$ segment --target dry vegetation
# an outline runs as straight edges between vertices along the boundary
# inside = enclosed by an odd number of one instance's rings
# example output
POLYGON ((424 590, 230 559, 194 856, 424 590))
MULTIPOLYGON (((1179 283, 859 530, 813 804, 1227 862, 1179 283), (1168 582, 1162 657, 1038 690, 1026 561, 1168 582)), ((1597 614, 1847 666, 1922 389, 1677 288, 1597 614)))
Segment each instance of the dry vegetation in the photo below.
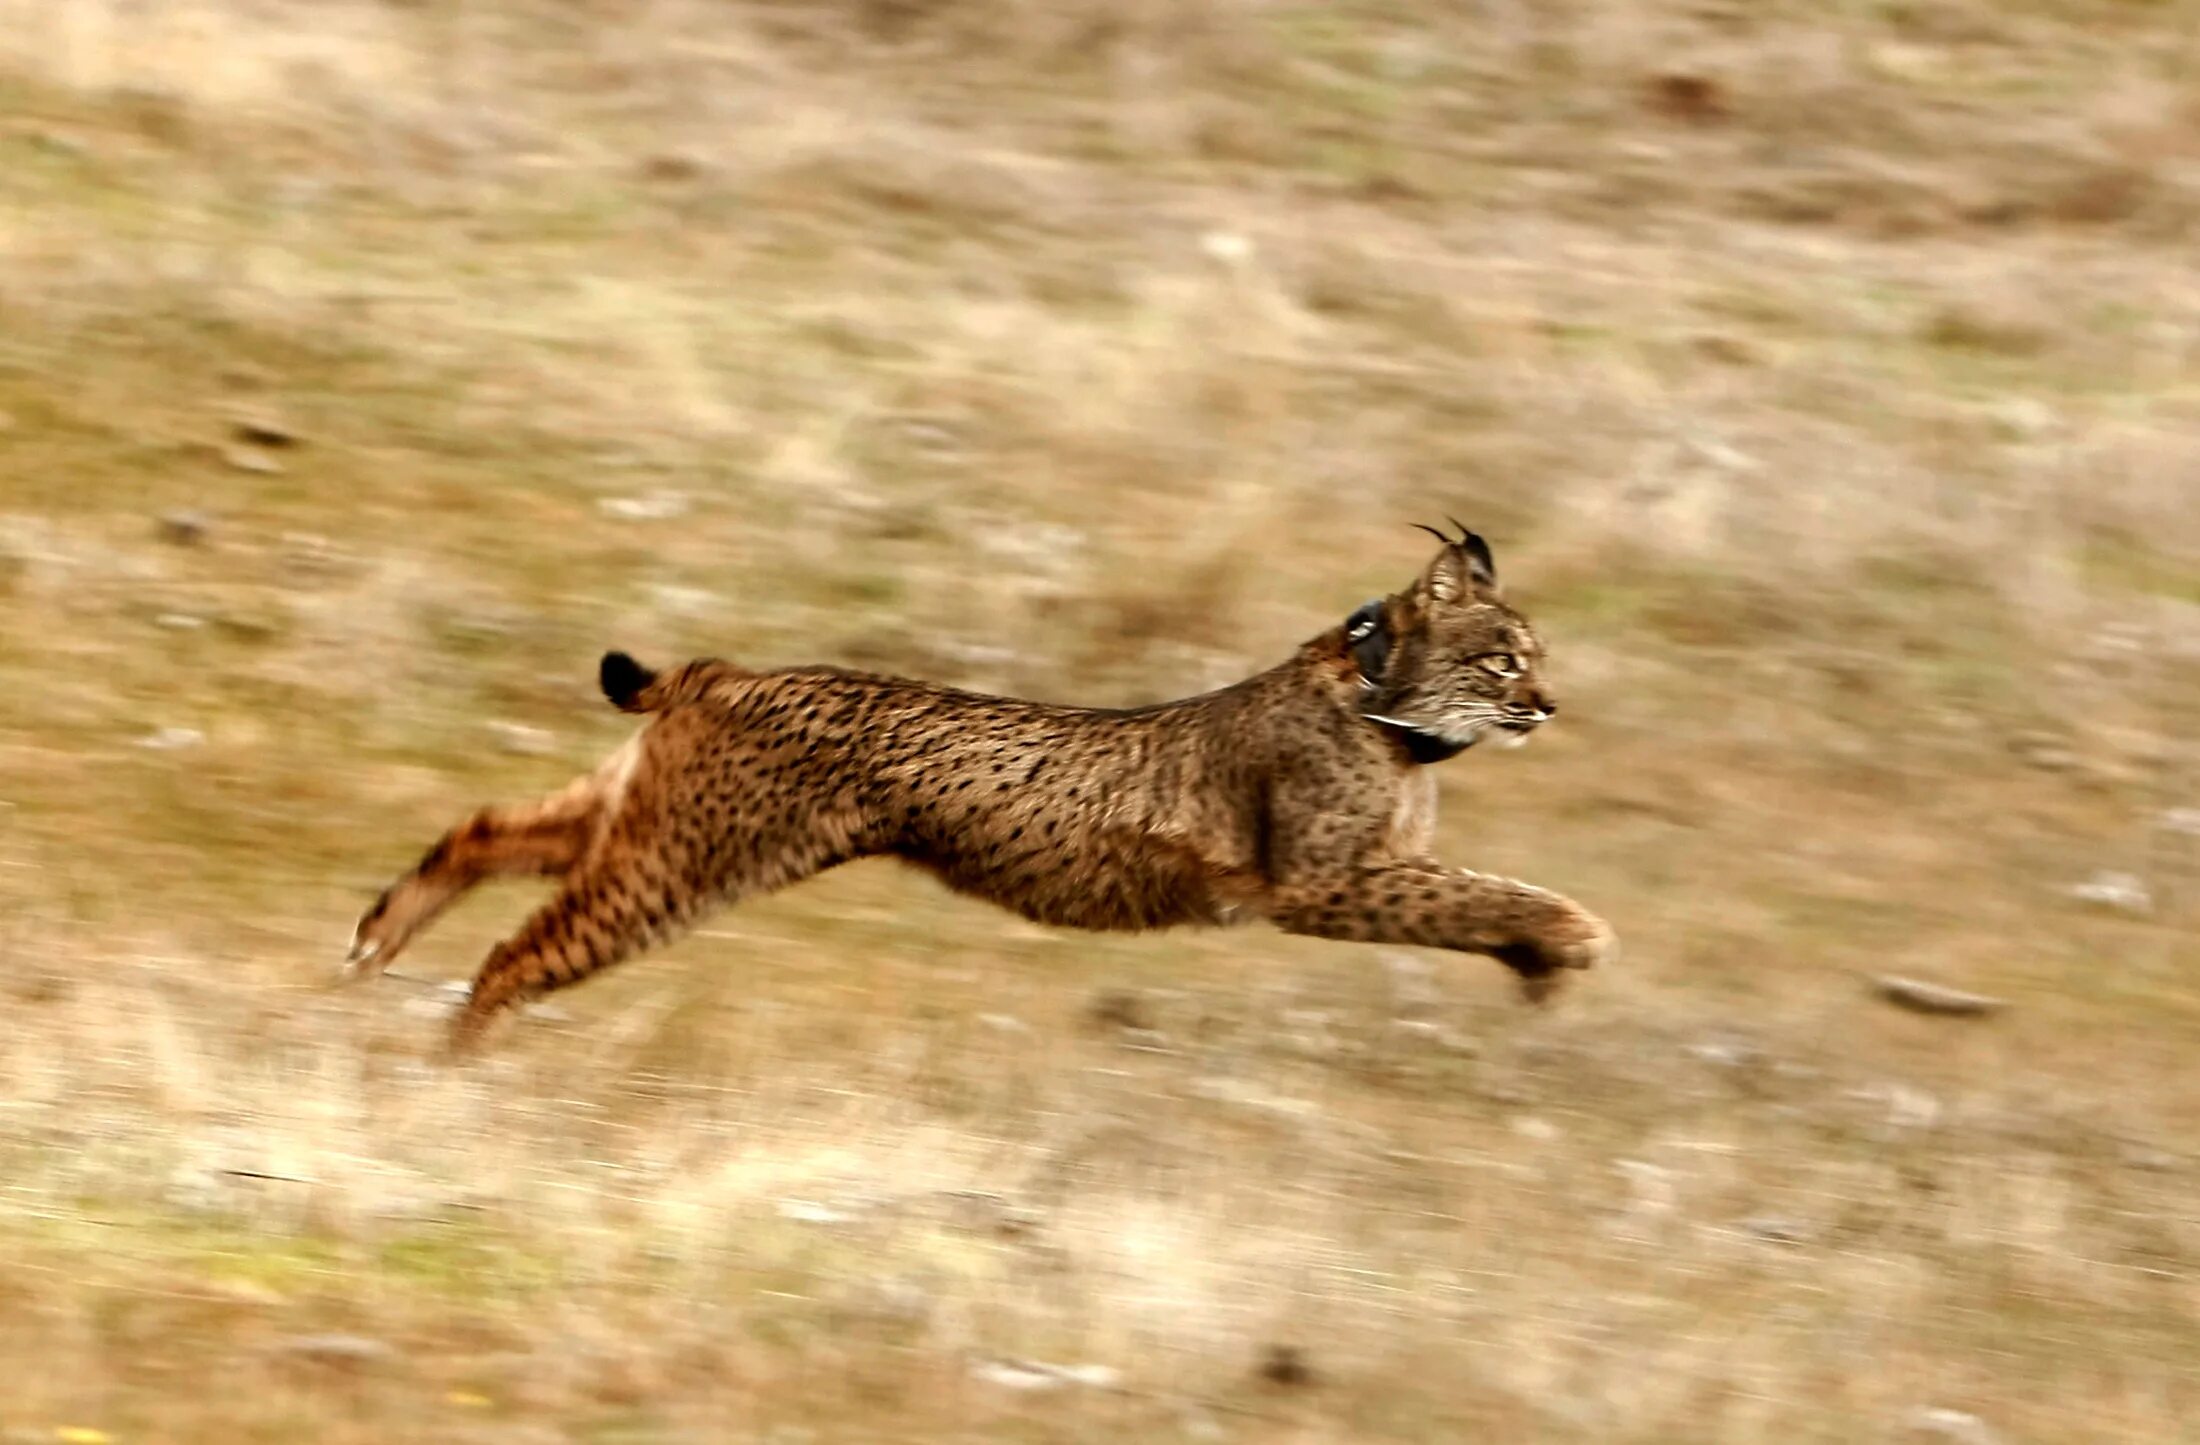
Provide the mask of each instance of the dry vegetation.
MULTIPOLYGON (((913 1440, 2161 1441, 2200 1439, 2200 957, 2200 87, 2200 14, 2188 0, 1472 0, 510 0, 0 0, 0 1434, 9 1440, 913 1440), (1447 767, 1447 854, 1562 885, 1619 923, 1629 961, 1550 1012, 1523 1010, 1490 963, 1236 933, 1127 939, 1048 935, 868 864, 724 917, 706 934, 534 1013, 474 1072, 429 1067, 444 1001, 423 987, 325 988, 356 908, 442 826, 477 801, 546 790, 622 735, 588 684, 600 648, 867 664, 1066 699, 1124 702, 1188 692, 1264 664, 1421 560, 1415 522, 1455 510, 1480 527, 1555 645, 1567 716, 1534 748, 1447 767), (1996 995, 2008 1010, 1970 1021, 1899 1013, 1866 986, 1884 971, 1996 995)), ((456 978, 529 901, 511 891, 456 914, 407 965, 456 978)))

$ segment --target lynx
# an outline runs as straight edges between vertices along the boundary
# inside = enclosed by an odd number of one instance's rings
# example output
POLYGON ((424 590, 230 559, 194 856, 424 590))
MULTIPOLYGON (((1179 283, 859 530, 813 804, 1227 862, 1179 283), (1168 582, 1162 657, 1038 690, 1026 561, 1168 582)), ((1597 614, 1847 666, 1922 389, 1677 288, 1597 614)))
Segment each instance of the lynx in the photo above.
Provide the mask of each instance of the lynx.
POLYGON ((1488 545, 1461 526, 1408 588, 1365 605, 1269 670, 1202 696, 1127 710, 1059 706, 818 665, 765 672, 710 658, 659 674, 616 651, 602 658, 599 683, 612 704, 650 720, 593 773, 535 804, 482 810, 448 833, 359 920, 346 970, 354 978, 380 972, 442 909, 486 877, 535 874, 559 880, 558 893, 487 957, 453 1026, 452 1049, 463 1054, 510 1005, 577 982, 683 930, 712 908, 781 888, 858 857, 893 856, 932 872, 949 887, 1047 924, 1102 931, 1265 920, 1296 935, 1482 952, 1517 972, 1531 1000, 1616 952, 1612 929, 1570 899, 1517 881, 1444 867, 1429 854, 1437 799, 1430 767, 1486 740, 1518 745, 1557 711, 1541 680, 1544 646, 1526 619, 1502 598, 1488 545))

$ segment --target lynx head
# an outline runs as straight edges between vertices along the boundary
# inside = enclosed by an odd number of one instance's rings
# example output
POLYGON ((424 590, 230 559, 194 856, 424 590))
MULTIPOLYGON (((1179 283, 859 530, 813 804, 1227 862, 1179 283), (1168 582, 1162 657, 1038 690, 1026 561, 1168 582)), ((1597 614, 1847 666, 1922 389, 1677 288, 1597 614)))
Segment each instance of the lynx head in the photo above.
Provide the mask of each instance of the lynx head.
POLYGON ((1396 730, 1417 761, 1440 761, 1488 737, 1516 746, 1557 710, 1541 681, 1543 645, 1529 622, 1502 599, 1489 548, 1481 538, 1454 522, 1461 535, 1456 539, 1428 527, 1445 545, 1414 584, 1405 590, 1362 608, 1347 625, 1346 640, 1360 671, 1359 709, 1373 722, 1396 730))

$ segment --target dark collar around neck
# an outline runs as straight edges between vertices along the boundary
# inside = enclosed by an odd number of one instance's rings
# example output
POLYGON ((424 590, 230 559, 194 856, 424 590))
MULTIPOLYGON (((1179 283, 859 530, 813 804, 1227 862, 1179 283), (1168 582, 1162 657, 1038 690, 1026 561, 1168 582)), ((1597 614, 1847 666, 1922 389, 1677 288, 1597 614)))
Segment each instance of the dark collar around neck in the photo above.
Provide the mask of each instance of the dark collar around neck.
POLYGON ((1375 599, 1364 604, 1349 616, 1344 626, 1344 639, 1365 688, 1372 689, 1381 685, 1388 664, 1392 641, 1382 599, 1375 599))
MULTIPOLYGON (((1358 672, 1363 691, 1373 691, 1382 685, 1388 668, 1393 640, 1389 629, 1383 599, 1366 602, 1349 616, 1344 626, 1344 642, 1358 672)), ((1371 718, 1367 720, 1396 739, 1414 764, 1425 765, 1443 761, 1463 751, 1468 744, 1452 742, 1434 734, 1400 724, 1371 718)))

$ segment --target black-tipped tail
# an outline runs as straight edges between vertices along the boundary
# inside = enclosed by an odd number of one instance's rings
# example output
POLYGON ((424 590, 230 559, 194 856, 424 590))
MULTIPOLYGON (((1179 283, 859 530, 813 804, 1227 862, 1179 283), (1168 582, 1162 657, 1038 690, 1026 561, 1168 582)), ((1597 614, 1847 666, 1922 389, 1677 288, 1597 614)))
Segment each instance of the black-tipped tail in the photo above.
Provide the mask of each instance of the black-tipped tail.
POLYGON ((605 654, 599 668, 599 682, 606 697, 622 711, 639 714, 662 712, 705 696, 716 684, 748 676, 741 668, 718 659, 701 658, 662 674, 652 671, 621 651, 605 654))
POLYGON ((644 696, 657 681, 657 675, 628 654, 614 650, 605 654, 600 663, 599 680, 602 691, 610 702, 624 712, 646 712, 651 710, 644 696))

